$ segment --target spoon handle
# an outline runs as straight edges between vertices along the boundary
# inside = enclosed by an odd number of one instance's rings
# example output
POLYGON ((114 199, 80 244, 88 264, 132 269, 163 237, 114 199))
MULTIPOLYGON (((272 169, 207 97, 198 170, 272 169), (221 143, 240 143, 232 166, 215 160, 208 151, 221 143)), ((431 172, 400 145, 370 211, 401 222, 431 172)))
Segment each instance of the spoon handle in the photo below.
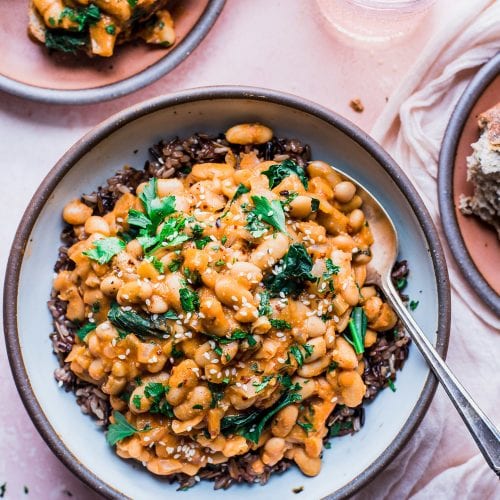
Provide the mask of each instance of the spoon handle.
POLYGON ((393 308, 430 367, 442 385, 465 423, 488 464, 499 477, 500 475, 500 432, 476 404, 448 367, 419 327, 403 303, 391 282, 387 280, 383 287, 387 300, 393 308))

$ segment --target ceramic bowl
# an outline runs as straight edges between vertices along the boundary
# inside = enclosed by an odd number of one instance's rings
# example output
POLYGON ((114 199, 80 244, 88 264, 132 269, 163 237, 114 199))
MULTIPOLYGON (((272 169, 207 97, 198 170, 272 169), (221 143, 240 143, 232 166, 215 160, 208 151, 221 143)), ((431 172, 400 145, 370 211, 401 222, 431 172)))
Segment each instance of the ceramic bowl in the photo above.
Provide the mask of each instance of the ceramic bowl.
POLYGON ((426 412, 436 387, 436 381, 416 349, 412 347, 403 371, 398 372, 396 392, 384 391, 366 409, 366 422, 360 433, 333 440, 331 449, 324 451, 322 472, 315 478, 306 478, 294 467, 282 475, 273 476, 266 486, 238 485, 227 490, 214 492, 212 484, 203 482, 189 491, 177 492, 175 486, 116 456, 90 418, 81 413, 73 395, 59 389, 52 376, 57 365, 48 335, 52 331, 51 318, 45 304, 49 296, 62 225, 60 214, 65 202, 95 189, 125 163, 140 168, 148 157, 148 147, 163 138, 186 136, 198 131, 216 134, 239 122, 260 121, 272 127, 278 136, 299 138, 311 146, 314 158, 330 162, 362 183, 380 200, 395 222, 401 243, 400 257, 408 260, 412 270, 407 293, 421 303, 414 313, 417 321, 442 356, 446 354, 449 331, 449 284, 442 249, 428 213, 412 185, 388 154, 367 135, 345 119, 320 106, 293 96, 268 90, 238 87, 215 87, 190 90, 157 98, 125 110, 102 123, 72 147, 50 172, 34 196, 21 222, 10 254, 5 285, 5 319, 7 343, 11 365, 20 394, 36 426, 56 455, 81 479, 104 495, 113 498, 166 498, 188 500, 202 498, 236 499, 255 494, 261 499, 297 498, 292 489, 303 485, 305 499, 319 498, 333 493, 335 498, 346 497, 368 482, 390 462, 412 434, 426 412))
POLYGON ((0 44, 2 48, 2 55, 0 59, 0 90, 22 97, 43 102, 61 104, 85 104, 117 98, 137 90, 155 81, 173 69, 191 53, 208 33, 223 8, 225 0, 169 0, 168 7, 175 24, 176 43, 169 49, 155 47, 139 42, 128 43, 117 47, 114 55, 109 58, 89 58, 84 55, 75 56, 58 53, 49 53, 45 47, 32 41, 27 35, 28 7, 28 0, 0 1, 0 19, 10 19, 0 29, 0 44))

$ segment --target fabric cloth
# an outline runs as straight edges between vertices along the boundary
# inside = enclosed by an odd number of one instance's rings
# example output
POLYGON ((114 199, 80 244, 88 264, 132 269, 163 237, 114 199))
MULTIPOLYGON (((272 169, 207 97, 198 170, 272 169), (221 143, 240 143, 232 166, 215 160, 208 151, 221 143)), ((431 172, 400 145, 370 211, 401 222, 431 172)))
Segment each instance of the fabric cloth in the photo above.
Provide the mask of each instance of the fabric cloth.
MULTIPOLYGON (((415 185, 433 218, 445 248, 452 291, 452 317, 448 364, 490 418, 499 425, 499 411, 500 379, 498 375, 498 360, 500 333, 500 319, 484 305, 463 277, 447 246, 440 222, 437 191, 438 156, 445 129, 455 105, 471 78, 483 64, 500 50, 500 1, 475 0, 466 2, 457 2, 457 8, 443 23, 442 28, 429 42, 399 88, 392 95, 385 110, 373 127, 372 134, 392 155, 415 185)), ((357 495, 357 499, 449 499, 453 498, 486 500, 500 497, 500 483, 486 463, 444 391, 439 388, 427 414, 414 436, 390 466, 366 488, 357 495)))

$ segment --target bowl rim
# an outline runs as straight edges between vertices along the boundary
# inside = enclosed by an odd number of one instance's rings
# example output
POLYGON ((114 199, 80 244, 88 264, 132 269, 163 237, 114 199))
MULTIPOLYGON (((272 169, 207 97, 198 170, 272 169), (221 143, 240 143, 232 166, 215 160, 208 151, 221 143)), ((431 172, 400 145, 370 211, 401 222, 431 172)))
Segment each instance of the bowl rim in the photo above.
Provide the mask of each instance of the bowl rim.
POLYGON ((487 282, 477 268, 466 247, 456 215, 455 210, 453 181, 457 148, 467 120, 474 106, 485 90, 500 73, 500 51, 486 63, 474 76, 459 99, 454 109, 443 137, 439 158, 438 179, 438 199, 444 232, 451 251, 463 275, 486 305, 497 314, 500 315, 500 297, 487 282))
POLYGON ((115 99, 131 93, 153 83, 171 71, 190 55, 206 36, 219 16, 227 0, 209 0, 203 12, 197 22, 181 42, 177 45, 167 54, 152 65, 133 75, 113 83, 91 88, 74 90, 54 89, 28 84, 0 74, 0 90, 19 97, 48 104, 75 105, 81 105, 107 101, 115 99))
MULTIPOLYGON (((347 119, 320 105, 291 94, 262 88, 238 86, 213 86, 190 89, 157 97, 132 106, 112 116, 94 128, 72 146, 49 172, 31 199, 18 227, 10 252, 6 270, 3 308, 7 353, 14 379, 22 400, 35 426, 55 455, 77 476, 96 491, 108 498, 128 498, 123 494, 107 484, 80 462, 66 447, 49 422, 32 389, 22 357, 17 326, 17 301, 19 277, 26 244, 40 212, 58 184, 73 165, 95 146, 124 125, 149 114, 172 106, 206 100, 222 100, 236 99, 251 100, 281 105, 309 114, 340 130, 366 150, 385 170, 408 200, 429 245, 429 251, 436 274, 436 281, 439 309, 436 348, 440 355, 445 359, 448 346, 450 322, 450 289, 444 252, 430 215, 414 187, 401 169, 385 150, 368 135, 347 119)), ((399 434, 376 460, 350 482, 332 494, 333 500, 351 496, 388 465, 393 458, 405 445, 426 413, 437 387, 437 380, 430 370, 418 400, 399 434)))

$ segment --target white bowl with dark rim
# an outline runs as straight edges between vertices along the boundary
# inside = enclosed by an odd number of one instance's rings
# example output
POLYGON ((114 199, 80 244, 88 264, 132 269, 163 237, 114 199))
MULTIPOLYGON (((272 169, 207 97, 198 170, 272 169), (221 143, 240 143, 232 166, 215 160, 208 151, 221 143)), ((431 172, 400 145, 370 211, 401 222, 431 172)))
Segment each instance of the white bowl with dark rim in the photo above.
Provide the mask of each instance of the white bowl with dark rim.
POLYGON ((398 372, 396 392, 383 391, 367 407, 364 427, 356 435, 333 439, 331 449, 324 451, 322 472, 314 478, 304 477, 295 466, 283 474, 273 476, 267 485, 237 485, 227 490, 214 492, 212 483, 204 482, 187 491, 177 492, 176 487, 151 474, 141 466, 117 457, 91 419, 81 413, 73 394, 60 390, 52 377, 58 362, 52 352, 49 334, 52 330, 52 321, 46 305, 51 290, 53 267, 60 244, 59 235, 62 228, 61 211, 67 201, 93 190, 125 164, 141 168, 148 157, 148 147, 164 138, 188 136, 199 131, 217 134, 238 122, 259 121, 272 127, 277 136, 300 139, 311 146, 313 158, 330 162, 364 184, 382 203, 395 222, 401 243, 400 257, 409 260, 411 272, 407 293, 421 303, 413 315, 442 356, 446 355, 449 333, 450 309, 449 283, 443 252, 429 214, 410 182, 391 157, 365 133, 345 119, 318 105, 294 96, 263 89, 240 87, 214 87, 189 90, 153 99, 132 107, 106 120, 74 145, 47 175, 25 212, 14 240, 7 268, 4 299, 5 332, 9 357, 16 384, 30 416, 46 442, 65 465, 92 488, 110 498, 180 498, 187 500, 211 497, 234 500, 253 493, 263 499, 298 498, 291 489, 302 486, 304 498, 320 498, 332 493, 336 499, 349 496, 382 471, 408 440, 422 419, 432 399, 437 383, 416 349, 412 348, 403 370, 398 372))

